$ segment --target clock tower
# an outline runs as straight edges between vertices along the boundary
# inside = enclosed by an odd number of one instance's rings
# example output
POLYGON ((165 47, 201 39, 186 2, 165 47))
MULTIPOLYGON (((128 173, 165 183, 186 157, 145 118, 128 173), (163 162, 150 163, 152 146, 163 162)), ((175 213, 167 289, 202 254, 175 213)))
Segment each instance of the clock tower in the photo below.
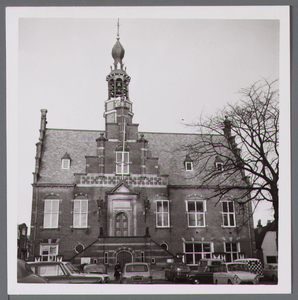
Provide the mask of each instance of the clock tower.
MULTIPOLYGON (((132 124, 132 119, 133 115, 132 108, 132 103, 129 98, 129 88, 130 78, 126 72, 126 66, 124 69, 124 65, 122 61, 125 53, 124 49, 120 42, 119 31, 119 19, 118 21, 117 40, 112 50, 112 56, 114 60, 113 66, 111 66, 111 70, 110 74, 105 78, 108 83, 108 98, 105 102, 105 110, 104 114, 106 126, 107 135, 113 127, 113 131, 115 131, 115 126, 116 124, 119 130, 118 138, 120 141, 124 139, 123 134, 125 135, 125 141, 127 136, 125 132, 127 126, 132 124)), ((113 133, 113 139, 115 136, 113 133)))

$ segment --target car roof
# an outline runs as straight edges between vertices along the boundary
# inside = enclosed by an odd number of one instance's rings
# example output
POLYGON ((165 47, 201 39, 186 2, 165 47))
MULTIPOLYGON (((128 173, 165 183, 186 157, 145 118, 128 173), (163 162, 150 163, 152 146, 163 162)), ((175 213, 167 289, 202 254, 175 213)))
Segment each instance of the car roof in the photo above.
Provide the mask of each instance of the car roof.
POLYGON ((246 258, 242 259, 237 259, 234 261, 238 262, 243 261, 247 261, 254 260, 259 261, 259 259, 257 258, 246 258))
POLYGON ((223 259, 218 258, 214 259, 216 258, 203 258, 205 259, 200 259, 200 261, 223 261, 223 259))
POLYGON ((67 262, 55 261, 56 262, 52 261, 39 261, 37 262, 27 262, 30 264, 41 264, 39 265, 46 264, 62 264, 69 263, 71 262, 67 262))
POLYGON ((130 265, 148 265, 148 263, 142 262, 132 262, 130 263, 126 263, 125 266, 130 265))

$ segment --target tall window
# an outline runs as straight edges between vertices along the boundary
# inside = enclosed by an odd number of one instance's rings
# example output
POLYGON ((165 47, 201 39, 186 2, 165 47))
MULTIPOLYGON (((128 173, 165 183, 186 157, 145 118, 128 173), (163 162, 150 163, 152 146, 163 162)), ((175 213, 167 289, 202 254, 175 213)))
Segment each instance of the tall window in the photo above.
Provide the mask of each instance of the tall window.
POLYGON ((223 226, 228 227, 234 227, 236 226, 235 215, 234 202, 232 201, 223 201, 222 204, 222 212, 223 222, 223 226))
POLYGON ((119 151, 120 152, 116 152, 116 174, 129 174, 129 152, 125 152, 119 151))
POLYGON ((117 78, 116 81, 116 97, 119 96, 123 95, 122 94, 122 85, 123 87, 122 82, 123 81, 119 78, 117 78))
POLYGON ((205 227, 205 222, 206 204, 206 200, 187 200, 186 203, 186 207, 188 223, 188 227, 205 227))
POLYGON ((44 204, 44 228, 58 228, 59 208, 59 200, 57 199, 45 199, 44 204))
POLYGON ((115 235, 118 236, 128 236, 129 234, 129 222, 128 218, 126 214, 122 212, 116 215, 115 224, 115 235))
POLYGON ((239 259, 240 245, 240 243, 230 242, 226 242, 225 241, 224 246, 226 257, 226 262, 232 262, 237 259, 239 259))
POLYGON ((41 261, 56 261, 58 253, 58 245, 56 244, 43 244, 45 245, 40 245, 40 251, 41 261))
POLYGON ((83 228, 87 227, 88 213, 88 200, 86 199, 75 199, 74 202, 73 221, 73 227, 76 228, 83 228))
POLYGON ((199 242, 185 242, 184 245, 184 251, 185 263, 188 264, 193 265, 198 263, 200 259, 205 258, 211 258, 212 254, 211 243, 199 242))
POLYGON ((167 200, 157 200, 156 203, 156 226, 159 227, 169 227, 169 201, 167 200))

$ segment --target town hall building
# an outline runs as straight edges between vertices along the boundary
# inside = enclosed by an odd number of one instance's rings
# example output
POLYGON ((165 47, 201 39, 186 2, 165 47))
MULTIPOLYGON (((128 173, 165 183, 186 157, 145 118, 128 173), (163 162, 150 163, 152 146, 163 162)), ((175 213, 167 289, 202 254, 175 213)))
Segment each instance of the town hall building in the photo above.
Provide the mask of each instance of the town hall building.
MULTIPOLYGON (((42 109, 39 141, 36 145, 36 159, 34 175, 30 244, 30 260, 53 261, 59 260, 70 261, 78 265, 85 263, 96 263, 105 264, 111 270, 118 260, 122 266, 126 262, 147 262, 156 268, 162 267, 169 261, 181 260, 191 267, 195 266, 201 258, 219 257, 229 262, 238 258, 255 256, 254 232, 252 220, 243 224, 243 216, 238 203, 234 199, 238 191, 232 191, 217 203, 219 199, 209 199, 212 192, 212 187, 203 186, 201 176, 194 176, 198 162, 183 147, 201 138, 199 134, 144 132, 138 132, 138 124, 133 123, 133 104, 129 95, 130 78, 122 62, 125 52, 118 35, 116 43, 112 49, 113 67, 106 78, 108 89, 108 99, 104 101, 105 129, 101 131, 95 130, 72 130, 47 128, 47 109, 42 109)), ((209 167, 224 172, 222 160, 212 160, 209 167)), ((244 203, 247 211, 251 211, 251 203, 244 203)), ((241 185, 247 184, 240 177, 241 185)))

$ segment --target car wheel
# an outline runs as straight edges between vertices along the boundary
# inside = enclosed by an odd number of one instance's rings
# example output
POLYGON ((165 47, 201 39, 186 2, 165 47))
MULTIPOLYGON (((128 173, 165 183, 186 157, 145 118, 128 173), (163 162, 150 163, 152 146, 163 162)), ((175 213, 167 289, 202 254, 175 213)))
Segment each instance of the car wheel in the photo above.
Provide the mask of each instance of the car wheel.
POLYGON ((228 284, 232 284, 231 280, 228 280, 228 284))
POLYGON ((277 282, 277 276, 273 275, 272 276, 272 280, 275 282, 277 282))

